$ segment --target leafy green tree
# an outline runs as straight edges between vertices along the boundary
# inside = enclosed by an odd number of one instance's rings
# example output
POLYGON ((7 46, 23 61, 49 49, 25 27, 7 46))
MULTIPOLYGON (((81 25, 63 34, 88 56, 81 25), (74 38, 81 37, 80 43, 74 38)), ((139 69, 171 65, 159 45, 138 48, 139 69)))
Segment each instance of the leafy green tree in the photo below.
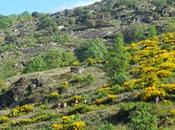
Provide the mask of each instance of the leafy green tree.
POLYGON ((157 130, 157 117, 154 115, 150 113, 150 109, 151 109, 150 105, 146 103, 140 103, 136 105, 134 109, 130 114, 130 116, 129 114, 131 120, 130 121, 130 127, 134 130, 157 130))
POLYGON ((97 59, 101 59, 101 60, 105 59, 107 53, 107 49, 103 41, 104 40, 98 39, 92 39, 94 40, 90 40, 84 44, 81 45, 79 49, 77 49, 76 53, 80 60, 83 61, 89 58, 97 59))
POLYGON ((129 72, 128 74, 129 64, 129 53, 127 52, 125 47, 124 46, 124 42, 123 35, 121 34, 119 34, 116 39, 116 42, 113 47, 111 51, 110 52, 106 65, 106 68, 107 72, 111 79, 113 83, 121 85, 122 84, 129 78, 129 72))

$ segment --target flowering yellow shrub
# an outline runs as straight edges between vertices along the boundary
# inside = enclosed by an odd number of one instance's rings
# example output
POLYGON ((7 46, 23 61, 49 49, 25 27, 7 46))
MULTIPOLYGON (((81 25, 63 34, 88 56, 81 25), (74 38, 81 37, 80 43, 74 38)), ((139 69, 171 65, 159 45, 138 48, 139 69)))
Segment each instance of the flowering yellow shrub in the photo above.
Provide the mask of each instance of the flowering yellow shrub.
POLYGON ((175 43, 175 33, 165 33, 167 34, 163 34, 162 37, 162 41, 165 43, 169 43, 174 45, 175 43))
POLYGON ((136 85, 138 81, 139 80, 133 79, 132 80, 126 81, 123 86, 124 86, 127 91, 131 90, 136 87, 136 85))
POLYGON ((10 119, 6 116, 0 116, 0 124, 3 123, 7 123, 9 120, 10 119))
POLYGON ((14 108, 12 110, 10 114, 10 116, 13 116, 11 117, 16 116, 17 116, 28 113, 33 111, 34 107, 33 105, 27 104, 26 105, 14 108))
POLYGON ((77 101, 75 100, 79 101, 83 98, 81 96, 77 96, 77 95, 73 97, 72 96, 72 101, 77 101))
POLYGON ((96 60, 92 58, 88 58, 86 62, 88 65, 92 65, 96 64, 96 60))
POLYGON ((86 126, 85 122, 82 121, 77 118, 77 116, 73 115, 71 116, 64 116, 62 117, 62 121, 60 123, 56 123, 52 124, 52 128, 55 130, 85 130, 86 126))
POLYGON ((169 70, 174 69, 175 69, 175 63, 171 62, 165 62, 161 64, 160 63, 160 67, 159 65, 160 69, 171 69, 169 70))
POLYGON ((144 92, 140 95, 141 99, 145 101, 155 98, 157 95, 159 98, 163 98, 167 95, 166 94, 163 90, 159 89, 158 89, 154 86, 146 88, 145 88, 144 92))
POLYGON ((63 125, 64 124, 52 124, 52 128, 55 130, 64 130, 63 125))
POLYGON ((151 39, 141 41, 136 43, 132 43, 128 48, 128 51, 131 52, 131 62, 132 64, 130 69, 130 73, 133 77, 128 81, 123 84, 123 87, 125 87, 125 89, 129 91, 133 89, 140 89, 145 88, 144 92, 140 95, 139 95, 142 100, 148 100, 153 98, 156 96, 163 98, 165 97, 166 93, 170 94, 175 93, 175 85, 173 84, 165 84, 165 81, 173 79, 173 75, 175 68, 175 52, 174 48, 175 42, 175 33, 166 33, 159 36, 157 36, 151 39))
POLYGON ((102 104, 104 101, 104 99, 100 98, 95 100, 95 104, 98 105, 102 104))
POLYGON ((161 88, 162 88, 169 93, 175 93, 175 84, 161 84, 161 88))
POLYGON ((61 87, 66 88, 68 88, 70 85, 68 81, 65 81, 61 83, 61 87))
POLYGON ((115 101, 118 97, 119 96, 115 95, 108 94, 107 96, 107 100, 111 101, 115 101))
POLYGON ((168 70, 159 70, 161 71, 156 72, 158 77, 161 78, 163 78, 168 77, 172 75, 172 72, 168 70))
POLYGON ((78 122, 73 122, 72 127, 74 128, 71 130, 85 130, 86 124, 82 121, 76 121, 78 122))
POLYGON ((50 99, 57 99, 59 97, 59 93, 57 92, 53 92, 49 94, 48 97, 50 99))
POLYGON ((69 123, 71 121, 71 117, 69 116, 63 116, 62 118, 62 122, 65 123, 69 123))
POLYGON ((171 110, 170 113, 171 116, 175 117, 175 110, 171 110))

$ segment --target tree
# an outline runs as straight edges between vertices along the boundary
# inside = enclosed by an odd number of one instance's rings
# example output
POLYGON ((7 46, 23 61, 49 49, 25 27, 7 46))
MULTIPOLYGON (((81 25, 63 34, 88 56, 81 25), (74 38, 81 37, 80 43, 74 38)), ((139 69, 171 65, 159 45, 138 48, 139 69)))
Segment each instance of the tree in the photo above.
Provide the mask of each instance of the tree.
POLYGON ((92 39, 94 40, 89 40, 89 41, 81 45, 79 49, 76 50, 76 53, 78 57, 81 61, 83 61, 89 58, 95 59, 99 59, 101 60, 105 59, 107 53, 107 49, 103 41, 104 40, 98 39, 92 39))
POLYGON ((129 54, 126 50, 124 46, 124 42, 123 35, 121 34, 119 34, 116 39, 116 42, 111 50, 109 55, 108 58, 106 65, 107 72, 111 79, 114 84, 118 84, 120 85, 122 84, 128 79, 129 75, 128 71, 129 67, 129 54))

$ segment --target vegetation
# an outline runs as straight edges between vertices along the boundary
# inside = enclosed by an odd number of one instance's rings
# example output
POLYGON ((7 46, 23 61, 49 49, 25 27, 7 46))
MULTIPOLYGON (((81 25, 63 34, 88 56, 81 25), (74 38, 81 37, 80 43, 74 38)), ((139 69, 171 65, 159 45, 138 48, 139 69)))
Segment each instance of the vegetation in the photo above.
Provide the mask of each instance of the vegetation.
POLYGON ((109 58, 107 64, 106 63, 107 72, 109 73, 108 75, 110 76, 113 83, 121 85, 122 84, 129 78, 128 70, 129 68, 129 56, 124 46, 123 36, 121 35, 119 35, 118 37, 117 35, 116 42, 113 47, 110 54, 109 53, 109 58))
POLYGON ((25 12, 18 15, 0 16, 0 129, 19 130, 23 130, 28 129, 35 130, 159 130, 175 130, 175 31, 174 33, 175 25, 174 19, 175 13, 175 0, 154 0, 150 1, 138 0, 104 0, 92 6, 87 6, 63 11, 53 14, 44 14, 36 12, 31 13, 25 12))
POLYGON ((80 46, 80 47, 77 51, 77 56, 79 57, 80 61, 87 60, 85 59, 91 58, 96 60, 99 59, 105 59, 105 57, 107 53, 107 49, 103 41, 104 40, 98 39, 92 39, 94 40, 90 40, 80 46))
POLYGON ((76 58, 72 52, 60 49, 56 50, 52 50, 47 53, 44 55, 40 55, 36 57, 33 58, 26 67, 24 71, 26 73, 30 72, 41 71, 55 68, 65 66, 72 65, 75 60, 76 62, 76 58))

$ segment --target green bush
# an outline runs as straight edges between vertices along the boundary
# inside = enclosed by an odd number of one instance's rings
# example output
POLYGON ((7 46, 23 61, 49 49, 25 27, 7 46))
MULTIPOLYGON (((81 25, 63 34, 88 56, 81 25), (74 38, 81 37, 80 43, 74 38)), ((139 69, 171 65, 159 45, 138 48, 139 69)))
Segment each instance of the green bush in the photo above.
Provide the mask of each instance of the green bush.
POLYGON ((17 46, 14 44, 4 44, 6 45, 1 45, 0 48, 0 52, 4 52, 15 48, 17 46))
POLYGON ((78 114, 79 112, 79 114, 89 112, 91 109, 86 105, 80 105, 76 106, 70 111, 69 112, 70 115, 74 114, 78 114))
POLYGON ((167 32, 174 32, 175 30, 175 20, 171 20, 173 21, 169 21, 168 23, 163 26, 164 31, 167 32))
POLYGON ((18 70, 17 70, 13 68, 14 62, 12 61, 6 61, 8 62, 4 62, 3 64, 0 64, 0 78, 5 79, 13 76, 17 74, 18 70))
POLYGON ((129 27, 125 28, 125 30, 123 32, 126 43, 127 42, 137 41, 142 40, 145 38, 145 34, 144 34, 147 28, 148 27, 144 24, 140 24, 136 23, 138 24, 131 24, 129 27))
POLYGON ((147 37, 150 38, 156 36, 158 33, 156 27, 157 26, 153 26, 153 25, 148 28, 148 33, 147 37))
POLYGON ((71 39, 69 35, 67 34, 58 34, 60 33, 56 34, 53 36, 54 41, 62 44, 66 42, 69 42, 71 39))
POLYGON ((150 113, 151 109, 150 105, 146 103, 140 103, 136 105, 134 109, 130 114, 129 116, 131 120, 130 121, 130 127, 134 130, 157 130, 157 117, 154 115, 150 113))
POLYGON ((46 70, 47 66, 45 61, 44 60, 42 56, 38 56, 36 57, 35 57, 30 61, 25 69, 25 72, 33 72, 46 70))
POLYGON ((84 61, 89 58, 96 59, 105 59, 105 57, 107 53, 107 49, 105 45, 103 40, 99 39, 92 39, 94 40, 89 40, 85 43, 82 44, 79 49, 76 50, 77 57, 81 60, 79 61, 84 61))
POLYGON ((120 85, 124 83, 129 77, 129 72, 128 74, 129 66, 129 54, 126 50, 124 44, 123 35, 118 35, 116 39, 116 42, 113 47, 107 59, 107 61, 105 67, 106 70, 108 74, 111 79, 111 80, 114 84, 118 84, 120 85))
POLYGON ((76 61, 76 57, 75 56, 72 52, 60 49, 55 49, 57 50, 52 50, 45 54, 46 55, 41 55, 34 58, 30 60, 30 61, 26 67, 24 71, 26 73, 31 72, 42 71, 55 68, 64 66, 71 65, 76 61))

